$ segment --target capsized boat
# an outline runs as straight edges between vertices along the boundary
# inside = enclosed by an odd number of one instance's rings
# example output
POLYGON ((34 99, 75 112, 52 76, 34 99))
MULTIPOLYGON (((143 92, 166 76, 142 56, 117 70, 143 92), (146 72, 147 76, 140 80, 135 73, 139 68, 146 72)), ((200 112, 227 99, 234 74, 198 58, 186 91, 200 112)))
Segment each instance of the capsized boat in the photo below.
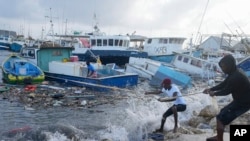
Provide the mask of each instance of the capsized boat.
POLYGON ((11 84, 31 84, 40 83, 45 80, 45 75, 43 71, 36 65, 31 62, 27 61, 26 59, 19 56, 15 54, 12 54, 9 56, 3 61, 1 66, 2 70, 3 82, 11 84))

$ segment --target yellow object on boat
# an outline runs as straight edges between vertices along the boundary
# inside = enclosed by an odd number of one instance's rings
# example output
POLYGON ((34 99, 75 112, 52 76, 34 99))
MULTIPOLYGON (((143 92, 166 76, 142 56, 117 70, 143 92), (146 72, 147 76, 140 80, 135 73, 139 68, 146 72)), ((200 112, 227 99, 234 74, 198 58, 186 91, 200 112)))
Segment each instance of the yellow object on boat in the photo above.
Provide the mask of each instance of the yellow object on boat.
POLYGON ((68 62, 70 60, 67 58, 63 58, 62 62, 68 62))

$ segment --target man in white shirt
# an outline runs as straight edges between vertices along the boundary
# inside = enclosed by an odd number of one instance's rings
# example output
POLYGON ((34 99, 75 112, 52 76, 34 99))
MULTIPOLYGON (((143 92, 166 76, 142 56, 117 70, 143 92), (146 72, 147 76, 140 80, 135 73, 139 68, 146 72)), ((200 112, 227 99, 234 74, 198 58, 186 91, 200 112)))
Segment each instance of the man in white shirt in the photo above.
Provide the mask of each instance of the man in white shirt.
POLYGON ((170 79, 167 78, 163 80, 162 85, 162 90, 154 92, 145 92, 145 94, 159 94, 163 93, 166 95, 164 96, 173 97, 170 99, 165 99, 163 98, 157 99, 161 102, 165 102, 174 101, 173 106, 172 106, 163 114, 160 128, 155 131, 158 132, 163 132, 164 125, 167 117, 171 116, 169 115, 174 115, 174 119, 175 123, 173 131, 175 133, 177 132, 178 124, 178 112, 182 112, 186 110, 186 103, 178 87, 177 86, 172 84, 170 79))

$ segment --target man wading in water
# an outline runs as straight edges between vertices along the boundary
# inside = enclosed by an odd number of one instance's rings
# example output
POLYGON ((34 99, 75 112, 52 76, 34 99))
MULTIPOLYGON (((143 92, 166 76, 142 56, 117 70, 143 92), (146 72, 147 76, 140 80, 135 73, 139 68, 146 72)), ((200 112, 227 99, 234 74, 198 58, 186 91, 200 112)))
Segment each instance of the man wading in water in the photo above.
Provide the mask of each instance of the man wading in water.
POLYGON ((202 92, 211 96, 223 96, 227 95, 232 94, 233 101, 229 104, 223 108, 221 109, 220 113, 216 116, 217 124, 217 135, 213 137, 207 138, 207 141, 223 141, 223 135, 225 126, 229 124, 235 119, 246 112, 250 109, 250 83, 248 78, 241 70, 236 67, 236 62, 233 56, 231 55, 226 55, 220 60, 219 65, 222 70, 227 76, 223 82, 218 85, 208 89, 206 89, 202 92))
POLYGON ((145 92, 145 94, 159 94, 164 93, 166 97, 167 96, 172 97, 172 99, 161 99, 160 97, 159 101, 162 102, 174 101, 173 107, 172 105, 164 114, 163 114, 160 128, 155 131, 156 132, 163 132, 164 125, 167 117, 171 116, 169 115, 174 115, 174 119, 175 123, 173 131, 174 133, 177 132, 178 124, 178 113, 176 112, 182 112, 186 110, 186 103, 182 96, 181 92, 180 91, 177 86, 172 84, 170 79, 167 78, 163 80, 162 85, 162 90, 154 92, 145 92))

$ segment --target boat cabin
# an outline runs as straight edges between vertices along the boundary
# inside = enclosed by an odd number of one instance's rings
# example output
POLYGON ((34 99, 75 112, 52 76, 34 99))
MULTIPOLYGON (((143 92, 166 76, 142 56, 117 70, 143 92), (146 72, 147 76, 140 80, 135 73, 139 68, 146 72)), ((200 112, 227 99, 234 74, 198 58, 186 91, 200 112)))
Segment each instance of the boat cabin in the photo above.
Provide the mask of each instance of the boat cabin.
POLYGON ((148 52, 148 55, 151 56, 169 55, 172 55, 174 51, 175 52, 181 52, 183 48, 183 44, 186 39, 187 38, 179 37, 159 37, 155 38, 150 38, 146 39, 144 47, 144 51, 148 52))

